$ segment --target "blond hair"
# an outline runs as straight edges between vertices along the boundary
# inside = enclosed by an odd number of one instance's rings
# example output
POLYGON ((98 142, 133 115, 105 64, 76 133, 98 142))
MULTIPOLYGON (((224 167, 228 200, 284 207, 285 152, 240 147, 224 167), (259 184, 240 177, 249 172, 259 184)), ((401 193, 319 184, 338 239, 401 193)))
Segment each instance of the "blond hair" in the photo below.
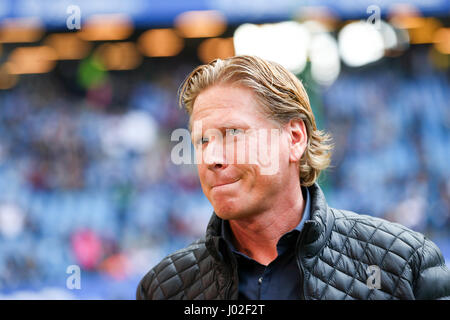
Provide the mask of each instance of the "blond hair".
POLYGON ((329 134, 317 129, 314 116, 310 105, 308 96, 300 80, 290 72, 277 63, 264 60, 255 56, 241 55, 225 59, 216 59, 208 64, 202 65, 193 70, 183 83, 179 91, 179 104, 191 115, 196 97, 208 87, 219 84, 236 84, 252 89, 260 102, 264 113, 271 119, 282 125, 286 124, 293 119, 301 119, 305 124, 307 132, 307 147, 299 162, 300 183, 304 186, 310 186, 316 181, 321 171, 327 168, 330 164, 333 145, 329 134))

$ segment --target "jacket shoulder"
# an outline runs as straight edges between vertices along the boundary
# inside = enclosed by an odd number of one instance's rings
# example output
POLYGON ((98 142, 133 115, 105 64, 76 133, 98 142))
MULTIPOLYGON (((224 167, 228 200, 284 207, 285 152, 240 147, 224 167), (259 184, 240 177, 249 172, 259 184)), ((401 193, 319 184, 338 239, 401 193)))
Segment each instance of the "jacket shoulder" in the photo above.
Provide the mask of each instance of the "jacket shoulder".
POLYGON ((204 285, 211 285, 212 279, 212 258, 208 252, 205 243, 205 239, 201 238, 192 243, 188 246, 172 253, 165 257, 146 274, 139 283, 136 292, 136 299, 141 300, 179 299, 196 299, 202 294, 204 285))
POLYGON ((354 237, 357 240, 372 244, 377 246, 397 253, 397 249, 406 247, 414 251, 416 251, 425 244, 426 237, 422 234, 398 223, 389 221, 384 219, 364 214, 361 214, 346 210, 340 210, 331 208, 331 212, 333 213, 335 220, 333 231, 340 233, 344 233, 350 237, 354 237))
POLYGON ((411 295, 417 298, 435 299, 450 296, 450 274, 441 252, 437 246, 423 234, 410 229, 405 226, 376 217, 338 209, 330 208, 335 220, 332 233, 331 241, 334 246, 346 241, 349 251, 358 253, 357 257, 369 257, 367 264, 376 265, 390 277, 394 276, 410 283, 411 295))

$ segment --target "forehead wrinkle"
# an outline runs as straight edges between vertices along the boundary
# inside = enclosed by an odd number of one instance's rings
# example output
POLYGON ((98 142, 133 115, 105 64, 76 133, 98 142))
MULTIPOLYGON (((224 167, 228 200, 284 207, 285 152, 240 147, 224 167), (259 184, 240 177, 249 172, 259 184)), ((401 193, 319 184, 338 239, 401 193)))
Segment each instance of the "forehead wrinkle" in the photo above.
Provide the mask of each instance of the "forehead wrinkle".
MULTIPOLYGON (((218 109, 230 109, 230 107, 228 106, 221 106, 215 105, 213 106, 208 106, 203 108, 202 109, 200 105, 201 110, 196 112, 195 110, 197 109, 198 111, 198 105, 197 108, 194 107, 194 110, 189 120, 189 130, 192 131, 192 127, 194 114, 196 118, 200 117, 200 120, 203 121, 203 119, 208 118, 212 113, 213 117, 215 113, 214 111, 218 109), (202 115, 206 112, 206 116, 202 115)), ((222 119, 225 117, 222 115, 218 118, 222 119)), ((230 114, 228 111, 227 115, 230 114)), ((198 120, 199 119, 195 120, 198 121, 198 120)))
POLYGON ((255 112, 251 112, 251 114, 262 120, 267 120, 267 116, 260 110, 258 101, 257 101, 253 90, 243 87, 225 86, 221 87, 211 88, 199 94, 194 104, 188 126, 192 133, 193 117, 207 118, 210 113, 213 114, 220 109, 228 109, 228 112, 221 112, 219 119, 224 120, 228 116, 238 114, 238 118, 234 120, 242 120, 239 115, 250 112, 247 108, 251 105, 255 106, 255 112), (229 96, 221 94, 218 98, 215 97, 217 89, 225 89, 227 88, 242 90, 244 90, 250 93, 242 95, 237 100, 234 95, 229 96), (206 117, 202 115, 206 112, 206 117), (247 106, 244 108, 241 106, 247 106))

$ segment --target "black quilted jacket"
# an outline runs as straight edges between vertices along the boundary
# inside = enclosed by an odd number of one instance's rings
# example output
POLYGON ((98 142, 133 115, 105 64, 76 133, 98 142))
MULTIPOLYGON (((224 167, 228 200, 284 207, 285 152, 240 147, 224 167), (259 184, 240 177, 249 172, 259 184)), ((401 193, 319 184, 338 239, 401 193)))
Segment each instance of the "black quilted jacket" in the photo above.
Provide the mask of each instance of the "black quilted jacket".
MULTIPOLYGON (((306 222, 296 246, 298 270, 303 280, 302 298, 311 300, 322 299, 450 299, 450 273, 437 246, 423 235, 398 224, 392 223, 385 220, 328 207, 320 187, 315 184, 309 188, 311 199, 311 219, 306 222), (376 271, 368 270, 369 265, 378 268, 379 281, 376 271)), ((220 219, 214 213, 208 225, 205 238, 198 240, 187 247, 168 256, 146 274, 139 284, 136 293, 137 299, 238 299, 238 276, 236 260, 220 236, 220 219)))

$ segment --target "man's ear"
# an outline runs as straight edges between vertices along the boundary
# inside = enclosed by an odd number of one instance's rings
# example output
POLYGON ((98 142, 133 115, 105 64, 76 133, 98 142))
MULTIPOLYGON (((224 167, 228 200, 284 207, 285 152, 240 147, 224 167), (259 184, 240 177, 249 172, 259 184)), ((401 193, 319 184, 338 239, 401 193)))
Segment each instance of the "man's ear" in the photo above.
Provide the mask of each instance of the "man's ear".
POLYGON ((290 138, 290 149, 289 162, 298 162, 301 158, 306 149, 307 143, 307 133, 306 126, 303 120, 299 119, 293 119, 289 121, 286 127, 287 132, 290 138))

